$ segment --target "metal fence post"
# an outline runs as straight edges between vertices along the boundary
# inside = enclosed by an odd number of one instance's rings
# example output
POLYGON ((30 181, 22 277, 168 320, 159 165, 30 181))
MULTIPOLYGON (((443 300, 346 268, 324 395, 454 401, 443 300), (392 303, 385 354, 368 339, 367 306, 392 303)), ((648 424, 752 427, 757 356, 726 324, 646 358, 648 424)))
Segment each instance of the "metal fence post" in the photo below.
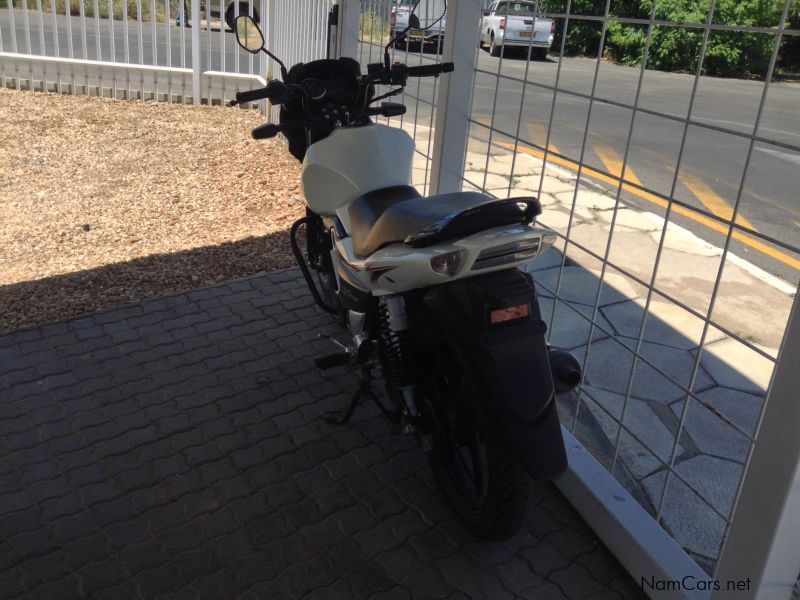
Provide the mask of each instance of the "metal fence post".
POLYGON ((477 59, 477 47, 479 35, 479 27, 483 6, 482 0, 451 0, 448 6, 447 23, 447 33, 444 37, 442 61, 455 63, 455 71, 441 78, 436 115, 430 189, 431 194, 457 191, 461 190, 469 127, 473 81, 477 59))
POLYGON ((201 77, 202 69, 201 65, 202 59, 201 55, 200 42, 201 23, 200 14, 200 0, 192 0, 191 5, 192 14, 191 21, 192 25, 191 30, 192 58, 192 88, 193 104, 201 104, 201 77))
POLYGON ((712 595, 712 600, 720 600, 731 597, 725 590, 725 581, 750 579, 749 590, 737 593, 736 597, 764 600, 787 600, 791 597, 800 573, 800 436, 797 431, 800 420, 800 403, 798 397, 800 382, 797 359, 800 354, 800 301, 796 295, 777 364, 774 371, 765 409, 735 510, 729 534, 718 563, 717 578, 724 588, 712 595))
POLYGON ((361 0, 338 0, 339 7, 338 12, 337 44, 336 57, 349 57, 358 59, 359 30, 359 24, 361 12, 361 0))

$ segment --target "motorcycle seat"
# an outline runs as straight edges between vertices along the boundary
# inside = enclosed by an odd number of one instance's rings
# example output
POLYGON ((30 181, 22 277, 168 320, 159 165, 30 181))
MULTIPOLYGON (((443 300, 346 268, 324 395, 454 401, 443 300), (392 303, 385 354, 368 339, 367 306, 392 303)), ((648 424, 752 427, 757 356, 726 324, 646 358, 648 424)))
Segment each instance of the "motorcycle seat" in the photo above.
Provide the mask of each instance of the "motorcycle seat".
POLYGON ((403 242, 414 247, 423 247, 451 239, 455 239, 495 227, 531 222, 541 211, 541 206, 537 199, 532 197, 499 199, 477 192, 456 192, 423 197, 411 186, 393 186, 372 191, 357 198, 349 207, 349 213, 353 246, 356 255, 363 257, 369 256, 386 245, 403 242))

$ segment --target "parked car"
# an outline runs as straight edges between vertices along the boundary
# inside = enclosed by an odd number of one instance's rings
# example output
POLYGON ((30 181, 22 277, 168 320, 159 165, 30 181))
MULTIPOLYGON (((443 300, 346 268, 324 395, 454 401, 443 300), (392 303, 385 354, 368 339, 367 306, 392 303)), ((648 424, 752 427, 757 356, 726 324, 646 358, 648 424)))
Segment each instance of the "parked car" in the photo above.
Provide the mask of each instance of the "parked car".
POLYGON ((532 57, 544 60, 554 39, 555 29, 555 22, 550 19, 543 18, 537 2, 523 1, 495 0, 483 14, 479 45, 488 44, 491 56, 500 56, 503 47, 531 48, 532 57))
POLYGON ((413 4, 399 4, 393 6, 390 13, 390 33, 392 39, 411 24, 411 29, 401 38, 397 40, 395 47, 404 48, 410 44, 442 44, 446 21, 446 15, 439 20, 441 13, 435 15, 428 19, 421 19, 416 13, 412 15, 413 4))

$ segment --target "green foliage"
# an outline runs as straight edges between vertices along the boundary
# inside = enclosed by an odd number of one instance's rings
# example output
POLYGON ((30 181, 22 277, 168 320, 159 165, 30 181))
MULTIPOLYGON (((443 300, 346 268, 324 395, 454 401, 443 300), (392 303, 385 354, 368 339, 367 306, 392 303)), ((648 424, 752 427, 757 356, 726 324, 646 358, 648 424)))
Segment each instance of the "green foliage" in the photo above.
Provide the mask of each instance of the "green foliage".
MULTIPOLYGON (((707 20, 710 0, 657 0, 655 7, 655 20, 679 24, 675 26, 653 26, 647 62, 647 68, 670 71, 695 71, 705 33, 702 28, 688 27, 687 24, 704 24, 707 20)), ((774 35, 764 33, 712 30, 709 36, 702 73, 717 76, 764 76, 773 50, 774 35)), ((785 0, 716 0, 713 18, 714 24, 772 28, 777 27, 785 0)), ((647 26, 615 22, 611 19, 608 23, 604 49, 605 56, 625 64, 640 66, 643 56, 647 33, 647 26)), ((565 54, 596 56, 600 45, 601 23, 574 19, 569 22, 565 44, 565 54)), ((610 3, 610 16, 648 19, 653 12, 653 0, 615 0, 610 3)), ((800 69, 800 39, 787 35, 782 42, 779 66, 789 69, 800 69)), ((606 0, 572 0, 571 15, 604 15, 606 0)), ((800 28, 800 0, 792 0, 787 28, 800 28)), ((545 0, 541 5, 546 12, 565 12, 565 0, 545 0)), ((564 21, 560 21, 553 47, 560 50, 564 21)))
POLYGON ((389 41, 390 27, 388 21, 372 11, 367 12, 362 12, 360 16, 360 39, 365 42, 387 43, 389 41))

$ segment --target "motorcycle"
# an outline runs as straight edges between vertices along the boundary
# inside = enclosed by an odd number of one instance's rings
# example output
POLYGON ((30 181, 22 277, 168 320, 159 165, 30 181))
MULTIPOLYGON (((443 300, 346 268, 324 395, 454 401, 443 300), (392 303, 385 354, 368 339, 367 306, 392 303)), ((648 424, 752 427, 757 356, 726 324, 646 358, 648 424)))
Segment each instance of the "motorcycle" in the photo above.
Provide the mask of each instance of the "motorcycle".
POLYGON ((279 124, 264 124, 251 131, 256 140, 285 135, 290 153, 303 164, 302 183, 308 211, 290 229, 291 248, 315 302, 348 328, 352 341, 336 353, 315 359, 318 369, 349 365, 361 374, 357 390, 346 409, 322 415, 329 423, 345 424, 364 400, 374 401, 396 431, 415 436, 427 457, 448 502, 466 527, 478 537, 499 541, 518 531, 527 507, 530 477, 552 481, 567 468, 566 454, 554 397, 575 387, 581 378, 580 365, 570 353, 547 346, 533 279, 522 267, 552 245, 556 235, 533 224, 542 207, 535 197, 496 199, 478 192, 452 192, 424 198, 410 185, 414 142, 404 130, 373 122, 372 116, 394 117, 405 113, 403 104, 381 101, 402 91, 409 77, 437 77, 453 71, 453 63, 412 66, 390 62, 387 45, 383 61, 369 65, 364 75, 357 61, 347 58, 317 60, 288 68, 266 48, 263 33, 248 15, 238 16, 235 29, 240 46, 251 53, 264 52, 279 64, 283 81, 272 80, 265 88, 237 93, 235 104, 266 99, 280 108, 279 124), (386 387, 387 405, 372 391, 373 369, 380 368, 386 387), (297 236, 305 228, 305 256, 297 236), (390 91, 376 96, 378 85, 389 86, 390 91))

